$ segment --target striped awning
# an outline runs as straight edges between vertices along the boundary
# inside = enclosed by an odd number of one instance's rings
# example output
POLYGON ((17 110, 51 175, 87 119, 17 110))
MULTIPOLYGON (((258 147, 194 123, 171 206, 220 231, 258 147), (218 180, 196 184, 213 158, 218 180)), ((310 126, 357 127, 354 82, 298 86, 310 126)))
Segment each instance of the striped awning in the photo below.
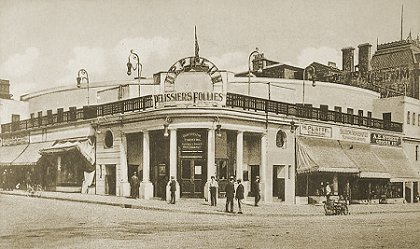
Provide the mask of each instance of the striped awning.
POLYGON ((359 178, 380 178, 389 179, 390 175, 387 169, 382 162, 372 150, 372 146, 369 144, 350 142, 343 141, 339 141, 340 146, 341 144, 342 149, 346 155, 356 166, 360 172, 359 178))
POLYGON ((386 146, 372 145, 372 150, 382 163, 389 173, 391 182, 416 181, 420 181, 420 176, 416 170, 412 167, 404 151, 401 147, 394 147, 386 146))
POLYGON ((359 170, 357 167, 345 154, 337 140, 322 139, 306 137, 299 137, 297 140, 297 173, 304 173, 318 172, 331 173, 343 173, 358 174, 359 170))
POLYGON ((18 157, 11 162, 12 165, 36 165, 38 161, 41 157, 40 151, 48 147, 52 146, 53 142, 43 142, 39 143, 30 143, 18 157))
POLYGON ((23 152, 28 145, 29 144, 20 144, 22 145, 5 146, 1 146, 0 149, 0 166, 10 166, 13 161, 23 152))
POLYGON ((57 140, 51 146, 40 151, 41 155, 53 155, 59 153, 65 153, 73 151, 76 151, 82 155, 90 165, 87 169, 87 171, 91 171, 95 169, 92 167, 95 163, 95 147, 92 139, 88 138, 75 138, 73 139, 57 140))

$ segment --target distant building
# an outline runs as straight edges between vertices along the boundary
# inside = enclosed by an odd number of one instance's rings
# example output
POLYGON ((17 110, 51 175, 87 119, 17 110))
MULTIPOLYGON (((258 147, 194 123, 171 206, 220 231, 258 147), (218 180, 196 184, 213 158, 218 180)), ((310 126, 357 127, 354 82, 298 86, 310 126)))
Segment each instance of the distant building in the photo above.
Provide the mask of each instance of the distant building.
POLYGON ((0 99, 11 99, 12 95, 10 93, 10 85, 8 80, 6 80, 0 79, 0 99))
MULTIPOLYGON (((301 68, 282 63, 265 58, 264 53, 256 54, 252 61, 252 67, 250 73, 254 76, 258 77, 271 78, 294 79, 302 79, 303 69, 301 68)), ((248 72, 244 72, 240 73, 234 75, 237 77, 243 77, 248 76, 248 72)))
POLYGON ((417 37, 416 41, 409 36, 407 39, 384 44, 377 45, 377 49, 371 57, 371 45, 367 43, 358 46, 358 64, 354 65, 354 53, 355 49, 352 47, 342 48, 342 71, 332 70, 327 73, 316 72, 317 80, 322 81, 344 84, 368 89, 380 92, 382 97, 387 97, 405 95, 416 99, 420 99, 419 87, 420 59, 420 41, 417 37))

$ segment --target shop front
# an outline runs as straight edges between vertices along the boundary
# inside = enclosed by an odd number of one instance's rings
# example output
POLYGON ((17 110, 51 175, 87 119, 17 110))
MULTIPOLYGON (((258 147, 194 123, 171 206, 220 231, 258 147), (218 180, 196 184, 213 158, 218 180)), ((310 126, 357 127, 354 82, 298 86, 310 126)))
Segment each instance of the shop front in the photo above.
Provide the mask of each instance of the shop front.
MULTIPOLYGON (((42 155, 42 171, 43 181, 46 189, 52 191, 88 193, 89 187, 94 184, 95 166, 95 156, 94 137, 88 138, 79 138, 58 140, 53 143, 50 147, 42 149, 39 153, 42 155)), ((94 187, 91 187, 91 192, 94 192, 94 187)))
POLYGON ((297 159, 298 163, 297 194, 309 197, 309 202, 318 203, 325 200, 325 184, 329 184, 335 199, 341 196, 350 202, 359 203, 394 203, 403 202, 405 198, 410 199, 414 191, 414 183, 419 177, 410 165, 400 145, 401 137, 390 134, 382 134, 355 129, 340 127, 323 127, 311 124, 306 126, 297 140, 297 159))

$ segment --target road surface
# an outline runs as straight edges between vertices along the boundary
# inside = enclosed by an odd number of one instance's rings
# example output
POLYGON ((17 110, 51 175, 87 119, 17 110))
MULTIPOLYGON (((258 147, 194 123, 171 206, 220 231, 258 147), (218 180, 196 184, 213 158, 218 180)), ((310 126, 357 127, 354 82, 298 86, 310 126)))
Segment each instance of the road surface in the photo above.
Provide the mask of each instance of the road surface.
POLYGON ((0 195, 0 248, 162 248, 420 248, 420 212, 407 213, 373 214, 341 216, 322 216, 298 217, 232 215, 198 214, 132 209, 102 205, 15 196, 0 195))

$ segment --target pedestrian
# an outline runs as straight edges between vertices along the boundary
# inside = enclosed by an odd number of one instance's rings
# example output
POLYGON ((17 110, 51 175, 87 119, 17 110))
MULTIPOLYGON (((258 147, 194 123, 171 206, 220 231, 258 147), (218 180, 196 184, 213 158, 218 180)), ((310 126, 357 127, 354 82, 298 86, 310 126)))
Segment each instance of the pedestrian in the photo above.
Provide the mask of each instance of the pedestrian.
POLYGON ((28 189, 32 186, 31 173, 28 171, 26 175, 26 189, 28 189))
POLYGON ((231 176, 228 183, 227 183, 225 188, 226 196, 226 207, 225 211, 233 213, 233 208, 234 204, 233 201, 235 192, 234 183, 234 178, 235 177, 231 176), (230 207, 230 212, 229 209, 229 205, 230 207))
POLYGON ((242 201, 244 198, 244 187, 241 182, 241 179, 238 179, 237 181, 238 185, 236 190, 236 194, 235 198, 237 199, 238 203, 238 210, 239 208, 238 214, 242 214, 242 208, 241 210, 242 205, 242 201))
POLYGON ((259 176, 256 176, 256 181, 255 179, 253 193, 255 197, 254 204, 254 206, 258 206, 258 204, 261 198, 260 191, 260 180, 259 176))
POLYGON ((326 182, 325 191, 325 196, 326 194, 327 203, 330 199, 331 191, 331 186, 330 188, 329 182, 326 182))
POLYGON ((209 184, 210 191, 211 205, 212 206, 216 206, 217 204, 217 198, 218 190, 217 192, 218 187, 218 183, 213 175, 212 177, 211 175, 211 180, 209 184))
POLYGON ((131 193, 131 197, 134 198, 139 198, 139 186, 140 182, 138 177, 136 172, 135 171, 130 179, 131 193))
POLYGON ((176 182, 174 176, 171 176, 170 186, 171 198, 170 204, 175 204, 176 199, 175 195, 176 191, 176 182))

